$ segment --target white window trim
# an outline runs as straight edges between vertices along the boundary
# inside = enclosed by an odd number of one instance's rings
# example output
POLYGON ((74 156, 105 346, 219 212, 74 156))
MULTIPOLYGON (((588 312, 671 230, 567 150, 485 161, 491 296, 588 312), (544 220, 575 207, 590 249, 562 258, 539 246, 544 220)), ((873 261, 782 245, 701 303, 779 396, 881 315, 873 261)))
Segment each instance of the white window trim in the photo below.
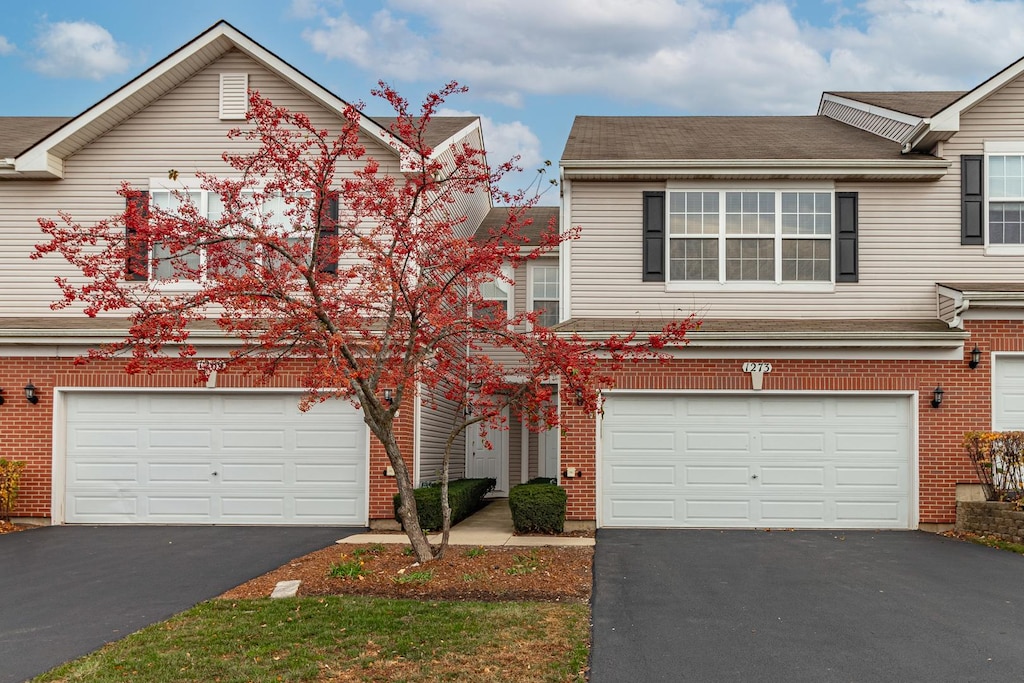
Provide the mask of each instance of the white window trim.
POLYGON ((799 293, 827 293, 835 291, 836 195, 835 183, 786 181, 776 182, 726 182, 705 181, 690 183, 668 183, 666 187, 665 216, 665 257, 664 267, 666 292, 712 291, 759 292, 785 291, 799 293), (782 240, 800 238, 827 240, 823 236, 783 235, 781 231, 781 193, 786 192, 802 192, 830 193, 831 230, 827 239, 830 246, 830 281, 782 281, 782 240), (724 192, 772 192, 776 194, 775 206, 776 226, 773 235, 725 235, 724 192), (720 192, 719 217, 719 230, 717 235, 672 235, 670 228, 671 193, 688 191, 720 192), (726 280, 725 241, 731 239, 772 239, 774 243, 774 255, 776 267, 775 282, 726 280), (695 280, 671 280, 671 239, 718 239, 719 281, 695 280))
MULTIPOLYGON (((535 300, 534 292, 535 278, 535 271, 540 268, 549 268, 554 270, 556 274, 556 282, 559 286, 559 296, 555 300, 559 309, 559 320, 556 322, 561 322, 562 307, 561 294, 561 281, 559 267, 557 263, 540 262, 535 261, 529 263, 527 269, 527 297, 526 305, 527 311, 533 311, 535 300)), ((539 299, 542 301, 551 301, 551 299, 539 299)))
POLYGON ((989 240, 990 235, 989 224, 989 206, 991 199, 989 183, 991 162, 990 161, 991 156, 1014 155, 1024 156, 1024 140, 999 140, 995 141, 985 141, 983 145, 984 164, 983 171, 983 188, 984 196, 983 217, 984 254, 994 256, 1019 256, 1024 255, 1024 245, 991 244, 989 240))

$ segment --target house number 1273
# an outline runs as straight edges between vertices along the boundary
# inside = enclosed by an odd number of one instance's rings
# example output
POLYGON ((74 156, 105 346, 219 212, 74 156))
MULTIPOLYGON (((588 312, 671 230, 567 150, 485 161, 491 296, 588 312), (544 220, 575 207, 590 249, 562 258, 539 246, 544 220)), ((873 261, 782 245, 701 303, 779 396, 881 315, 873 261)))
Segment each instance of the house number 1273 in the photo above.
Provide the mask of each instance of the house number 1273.
POLYGON ((773 372, 771 363, 757 362, 745 362, 742 367, 743 372, 750 373, 750 372, 767 373, 773 372))

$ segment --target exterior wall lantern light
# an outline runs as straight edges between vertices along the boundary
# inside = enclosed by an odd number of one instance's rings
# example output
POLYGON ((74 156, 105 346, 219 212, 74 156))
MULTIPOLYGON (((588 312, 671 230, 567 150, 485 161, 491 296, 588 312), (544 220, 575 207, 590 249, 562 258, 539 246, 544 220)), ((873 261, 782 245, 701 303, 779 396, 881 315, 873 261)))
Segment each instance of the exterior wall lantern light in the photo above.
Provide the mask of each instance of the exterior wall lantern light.
POLYGON ((981 352, 976 343, 970 355, 970 360, 968 364, 971 369, 976 369, 980 363, 981 357, 981 352))
POLYGON ((32 404, 37 404, 39 400, 39 397, 37 393, 37 389, 30 379, 27 384, 24 388, 24 393, 27 401, 32 404))
POLYGON ((3 390, 4 389, 0 388, 0 405, 3 405, 5 401, 5 400, 2 394, 3 394, 3 390))
POLYGON ((393 405, 394 401, 394 397, 392 389, 385 389, 383 392, 383 397, 384 401, 388 403, 389 406, 393 405))
POLYGON ((933 392, 933 398, 931 402, 931 406, 936 409, 940 407, 943 401, 944 392, 941 386, 937 386, 933 392))

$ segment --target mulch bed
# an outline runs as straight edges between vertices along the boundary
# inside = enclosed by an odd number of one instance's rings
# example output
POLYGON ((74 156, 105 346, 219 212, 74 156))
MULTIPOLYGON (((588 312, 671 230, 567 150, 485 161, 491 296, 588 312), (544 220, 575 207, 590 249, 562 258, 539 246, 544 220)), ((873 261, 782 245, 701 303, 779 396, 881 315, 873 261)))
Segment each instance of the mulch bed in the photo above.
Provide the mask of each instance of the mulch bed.
POLYGON ((275 570, 224 593, 222 600, 268 597, 279 581, 301 580, 298 596, 338 595, 342 594, 427 600, 529 601, 565 601, 588 602, 591 596, 593 548, 556 546, 534 547, 487 547, 449 546, 445 557, 420 565, 408 552, 408 545, 396 544, 352 545, 338 544, 296 559, 275 570), (338 578, 329 575, 333 564, 361 562, 362 576, 338 578))

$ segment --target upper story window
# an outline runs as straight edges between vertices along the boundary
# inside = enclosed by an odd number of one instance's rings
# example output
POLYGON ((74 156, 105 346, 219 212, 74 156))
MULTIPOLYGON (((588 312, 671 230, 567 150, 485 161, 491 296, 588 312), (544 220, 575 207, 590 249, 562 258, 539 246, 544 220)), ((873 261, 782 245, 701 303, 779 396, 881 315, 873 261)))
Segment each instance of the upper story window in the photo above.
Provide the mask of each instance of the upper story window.
POLYGON ((541 326, 550 327, 557 324, 560 320, 559 291, 559 269, 557 265, 547 265, 535 263, 531 263, 529 268, 530 290, 530 298, 529 305, 530 311, 541 311, 537 321, 541 326))
POLYGON ((831 283, 833 279, 833 193, 829 191, 773 190, 719 190, 679 191, 668 191, 667 213, 668 253, 668 280, 677 282, 736 283, 831 283))
POLYGON ((512 280, 513 275, 511 265, 502 265, 502 272, 503 278, 497 278, 479 285, 480 296, 483 300, 482 304, 475 308, 473 315, 479 318, 492 319, 503 310, 505 317, 511 317, 513 313, 513 306, 514 298, 512 280))
MULTIPOLYGON (((201 272, 204 277, 242 275, 256 261, 268 268, 276 268, 284 257, 267 249, 254 247, 242 237, 245 231, 238 227, 238 238, 231 241, 229 247, 222 249, 216 259, 206 249, 199 245, 176 252, 159 243, 152 245, 152 280, 168 280, 180 277, 181 273, 201 272), (219 265, 213 266, 214 260, 219 260, 219 265)), ((215 224, 223 217, 223 201, 218 193, 202 190, 184 189, 184 185, 170 185, 162 181, 151 181, 150 202, 153 208, 163 214, 179 215, 184 204, 191 204, 199 217, 204 217, 215 224)), ((312 238, 311 221, 295 216, 296 204, 278 193, 266 197, 258 209, 259 215, 251 217, 254 222, 265 220, 267 226, 285 236, 287 244, 292 245, 312 238)), ((302 192, 294 196, 312 198, 312 192, 302 192)))
POLYGON ((1024 245, 1024 230, 1022 230, 1022 214, 1024 214, 1024 154, 991 154, 988 159, 988 243, 992 245, 1024 245))

